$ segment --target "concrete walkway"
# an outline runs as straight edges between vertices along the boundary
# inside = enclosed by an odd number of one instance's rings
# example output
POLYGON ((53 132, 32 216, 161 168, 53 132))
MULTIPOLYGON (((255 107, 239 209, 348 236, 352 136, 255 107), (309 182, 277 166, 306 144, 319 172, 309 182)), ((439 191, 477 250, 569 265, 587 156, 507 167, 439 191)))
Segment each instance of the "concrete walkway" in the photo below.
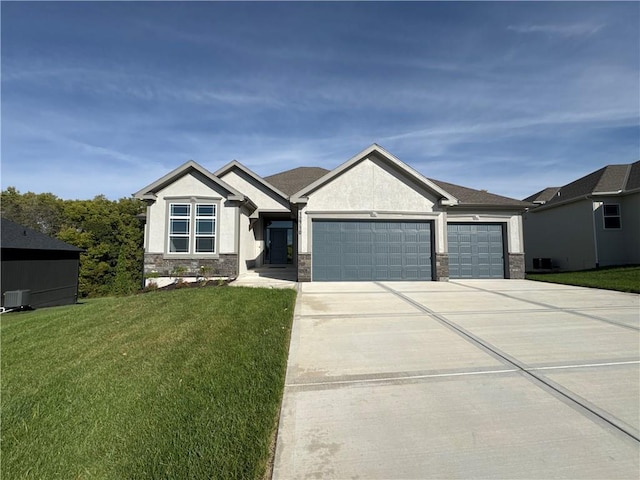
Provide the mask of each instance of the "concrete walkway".
POLYGON ((276 265, 272 266, 265 266, 250 270, 238 276, 237 279, 230 283, 230 286, 238 286, 268 288, 296 288, 297 271, 292 265, 276 265))
POLYGON ((539 478, 639 478, 640 436, 640 295, 514 280, 494 281, 472 280, 447 282, 303 283, 299 287, 273 476, 277 479, 330 478, 392 479, 407 478, 539 478))

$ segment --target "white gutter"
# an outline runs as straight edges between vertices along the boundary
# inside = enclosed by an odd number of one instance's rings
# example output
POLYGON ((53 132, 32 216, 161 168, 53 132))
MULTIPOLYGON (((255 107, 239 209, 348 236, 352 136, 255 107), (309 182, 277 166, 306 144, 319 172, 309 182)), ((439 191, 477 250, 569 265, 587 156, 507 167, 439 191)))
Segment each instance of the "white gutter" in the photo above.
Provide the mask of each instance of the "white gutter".
POLYGON ((622 191, 624 190, 616 190, 618 191, 604 192, 594 192, 590 195, 593 196, 605 196, 618 195, 624 192, 622 191))

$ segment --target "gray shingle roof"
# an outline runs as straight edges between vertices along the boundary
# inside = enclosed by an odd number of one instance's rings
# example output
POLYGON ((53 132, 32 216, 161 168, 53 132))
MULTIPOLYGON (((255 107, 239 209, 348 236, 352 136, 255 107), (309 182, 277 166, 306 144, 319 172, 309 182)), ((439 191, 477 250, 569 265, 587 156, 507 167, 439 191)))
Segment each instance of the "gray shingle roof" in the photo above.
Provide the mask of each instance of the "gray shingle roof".
POLYGON ((539 203, 545 203, 552 199, 557 193, 560 187, 548 187, 522 200, 526 202, 539 203))
POLYGON ((525 208, 532 206, 529 202, 502 196, 482 190, 477 190, 433 179, 430 180, 455 197, 460 201, 461 206, 467 205, 480 206, 510 207, 525 208))
MULTIPOLYGON (((528 202, 519 200, 465 187, 433 179, 428 179, 432 182, 458 199, 461 205, 472 205, 512 207, 525 208, 532 205, 528 202)), ((265 180, 286 194, 291 195, 301 190, 328 173, 329 170, 318 167, 300 167, 269 176, 263 178, 265 180)))
POLYGON ((630 169, 626 187, 626 190, 634 190, 640 188, 640 160, 632 164, 630 169))
MULTIPOLYGON (((559 188, 556 189, 556 193, 546 200, 540 198, 547 205, 552 205, 565 202, 589 195, 609 193, 616 194, 640 188, 640 160, 632 164, 618 164, 608 165, 598 170, 584 176, 559 188)), ((528 200, 539 194, 535 194, 524 200, 528 200)))
POLYGON ((2 248, 42 250, 48 250, 71 251, 82 252, 82 249, 43 234, 30 228, 24 227, 14 222, 1 217, 0 229, 0 244, 2 248))
POLYGON ((299 167, 266 177, 263 179, 287 195, 292 195, 327 174, 329 170, 318 167, 299 167))

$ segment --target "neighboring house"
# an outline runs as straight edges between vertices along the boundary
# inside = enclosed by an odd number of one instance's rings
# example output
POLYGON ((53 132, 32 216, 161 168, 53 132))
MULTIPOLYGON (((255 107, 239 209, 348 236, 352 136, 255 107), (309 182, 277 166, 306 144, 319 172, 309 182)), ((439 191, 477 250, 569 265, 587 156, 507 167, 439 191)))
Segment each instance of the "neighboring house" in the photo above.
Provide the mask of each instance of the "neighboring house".
POLYGON ((3 306, 5 306, 5 295, 6 291, 28 290, 28 305, 35 307, 42 307, 77 303, 78 292, 79 258, 83 250, 3 218, 1 218, 1 285, 3 306))
POLYGON ((346 280, 444 280, 450 278, 524 278, 524 258, 521 215, 529 203, 426 178, 379 146, 374 144, 333 170, 303 167, 262 178, 235 160, 213 173, 191 160, 137 192, 135 196, 147 202, 145 234, 145 277, 170 277, 178 272, 191 277, 206 269, 210 275, 235 276, 255 267, 291 264, 297 271, 298 281, 346 280))
POLYGON ((524 228, 526 251, 526 269, 530 271, 540 269, 581 270, 613 265, 640 264, 640 160, 632 164, 609 165, 564 186, 547 188, 524 200, 538 205, 524 215, 524 228))

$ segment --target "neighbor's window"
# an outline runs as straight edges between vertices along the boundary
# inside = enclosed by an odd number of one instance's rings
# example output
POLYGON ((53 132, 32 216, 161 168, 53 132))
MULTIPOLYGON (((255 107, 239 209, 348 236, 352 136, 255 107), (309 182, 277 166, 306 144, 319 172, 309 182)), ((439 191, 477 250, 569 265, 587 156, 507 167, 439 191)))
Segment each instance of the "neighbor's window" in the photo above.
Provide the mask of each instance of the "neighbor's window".
POLYGON ((215 253, 215 244, 217 211, 216 204, 204 203, 170 203, 169 222, 169 253, 215 253), (195 224, 195 228, 191 227, 195 224))
POLYGON ((619 204, 604 204, 603 207, 604 229, 621 229, 621 223, 620 208, 619 204))

